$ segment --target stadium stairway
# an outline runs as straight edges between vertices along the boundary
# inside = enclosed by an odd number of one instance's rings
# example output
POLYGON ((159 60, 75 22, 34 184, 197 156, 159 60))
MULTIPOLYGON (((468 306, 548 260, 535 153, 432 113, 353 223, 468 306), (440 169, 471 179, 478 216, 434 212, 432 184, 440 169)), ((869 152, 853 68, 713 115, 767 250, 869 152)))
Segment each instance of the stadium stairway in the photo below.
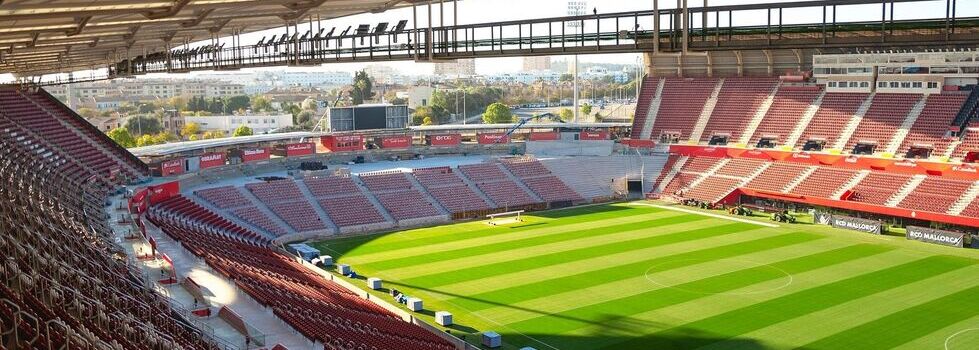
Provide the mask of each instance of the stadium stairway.
POLYGON ((867 97, 857 110, 851 117, 846 125, 840 133, 835 143, 827 148, 843 151, 848 142, 857 130, 867 112, 869 111, 872 105, 876 92, 873 92, 867 97))
POLYGON ((764 118, 768 113, 774 102, 777 93, 781 85, 781 81, 778 81, 767 97, 760 105, 742 133, 741 134, 738 143, 748 145, 752 137, 764 118))
POLYGON ((853 189, 859 185, 863 180, 871 174, 871 170, 863 170, 856 173, 856 175, 846 182, 840 187, 835 190, 830 197, 830 198, 835 200, 839 199, 843 196, 845 192, 853 189))
POLYGON ((885 206, 894 207, 898 206, 901 202, 919 186, 927 177, 926 175, 915 175, 902 186, 885 204, 885 206))
POLYGON ((277 215, 262 201, 251 191, 245 188, 240 188, 239 191, 247 198, 251 201, 253 206, 266 215, 276 225, 287 230, 291 233, 295 232, 288 223, 277 215))
POLYGON ((652 130, 662 102, 662 94, 665 84, 666 78, 657 79, 657 85, 653 99, 652 99, 646 112, 646 116, 640 134, 639 139, 645 140, 651 138, 652 130))
POLYGON ((406 173, 406 176, 409 182, 411 182, 413 188, 420 192, 423 196, 432 206, 438 210, 441 215, 451 215, 450 211, 447 209, 437 200, 434 197, 419 181, 414 175, 413 173, 406 173))
POLYGON ((815 116, 819 109, 826 94, 826 90, 824 88, 818 96, 805 111, 783 144, 790 147, 797 144, 799 139, 803 134, 807 127, 815 116))
POLYGON ((905 119, 897 129, 894 135, 891 137, 889 142, 883 152, 891 155, 895 155, 909 134, 910 130, 914 126, 925 107, 926 103, 928 99, 928 95, 922 95, 921 99, 918 101, 907 115, 905 119))
POLYGON ((312 204, 311 206, 320 218, 322 223, 324 224, 331 233, 335 234, 340 232, 340 228, 333 221, 325 210, 321 206, 314 204, 317 202, 316 198, 310 190, 304 181, 296 181, 297 186, 303 194, 308 202, 312 204))
POLYGON ((800 185, 804 181, 814 173, 819 167, 817 166, 809 166, 804 170, 795 178, 780 191, 783 193, 788 193, 792 190, 800 185))
POLYGON ((501 164, 497 163, 496 166, 505 174, 508 179, 514 183, 525 192, 536 202, 545 202, 539 195, 535 193, 520 179, 516 176, 506 167, 501 164))
POLYGON ((691 135, 688 139, 690 143, 697 144, 701 138, 707 126, 714 109, 717 104, 719 96, 724 85, 725 79, 720 79, 709 97, 706 101, 702 110, 698 117, 697 121, 694 125, 691 135))
POLYGON ((690 158, 687 156, 681 156, 675 160, 670 169, 665 169, 665 166, 671 165, 669 161, 666 162, 664 169, 653 183, 653 188, 650 192, 658 194, 663 192, 667 184, 668 184, 679 174, 683 167, 690 158))
POLYGON ((485 193, 481 191, 475 182, 463 173, 456 168, 456 173, 468 187, 488 204, 492 208, 496 208, 496 203, 485 193))
POLYGON ((970 188, 966 190, 963 194, 949 209, 947 213, 951 215, 961 215, 964 210, 979 197, 979 181, 975 181, 970 188))
POLYGON ((372 205, 382 216, 386 222, 392 225, 396 223, 396 219, 387 210, 367 187, 364 183, 359 176, 352 176, 351 177, 360 190, 362 195, 366 197, 367 199, 372 205))
MULTIPOLYGON (((199 205, 215 213, 221 213, 223 217, 234 223, 250 230, 258 233, 270 239, 274 239, 278 237, 275 233, 258 226, 231 213, 232 210, 240 207, 221 209, 209 201, 192 191, 191 193, 185 193, 184 195, 189 199, 199 205)), ((289 226, 281 226, 285 228, 289 226)))

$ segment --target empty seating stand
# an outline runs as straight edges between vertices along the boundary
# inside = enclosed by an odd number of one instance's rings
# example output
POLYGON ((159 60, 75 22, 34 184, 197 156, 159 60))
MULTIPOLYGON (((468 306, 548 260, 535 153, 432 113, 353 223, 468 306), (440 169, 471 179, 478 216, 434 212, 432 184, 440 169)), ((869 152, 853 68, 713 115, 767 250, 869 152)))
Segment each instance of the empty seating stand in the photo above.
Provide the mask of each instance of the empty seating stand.
POLYGON ((910 176, 901 174, 893 174, 877 172, 872 172, 855 186, 851 191, 853 193, 849 200, 868 204, 883 205, 908 182, 912 178, 910 176))
POLYGON ((409 190, 392 191, 374 194, 378 200, 392 216, 397 220, 402 220, 418 218, 431 217, 439 215, 439 210, 430 203, 421 192, 416 189, 407 189, 409 190))
POLYGON ((252 205, 252 201, 242 195, 236 187, 232 186, 224 186, 213 188, 205 189, 194 191, 195 194, 208 202, 221 209, 225 209, 234 208, 252 205))
POLYGON ((361 193, 351 195, 325 198, 319 200, 319 204, 326 212, 334 223, 340 227, 357 226, 385 222, 384 218, 367 198, 361 193))
POLYGON ((907 136, 898 151, 898 155, 905 156, 912 147, 920 147, 932 149, 931 155, 944 155, 950 144, 954 139, 948 135, 953 120, 961 109, 969 94, 961 92, 942 92, 944 93, 928 95, 924 108, 911 128, 907 136))
POLYGON ((837 192, 857 175, 856 171, 845 169, 840 169, 824 167, 819 167, 796 186, 788 192, 791 193, 804 196, 833 199, 840 199, 831 197, 837 192))
POLYGON ((803 115, 815 101, 823 90, 816 86, 809 87, 781 86, 776 94, 771 106, 748 143, 748 147, 755 147, 762 138, 771 139, 776 146, 784 146, 790 134, 799 123, 803 115))
POLYGON ((717 99, 717 103, 710 116, 700 140, 702 142, 708 142, 714 134, 727 136, 729 142, 735 142, 740 139, 746 128, 764 102, 778 83, 778 79, 764 78, 726 78, 717 99))
POLYGON ((782 192, 794 181, 806 171, 807 166, 796 164, 781 162, 775 162, 764 171, 744 186, 747 188, 764 191, 777 192, 782 192))
POLYGON ((294 180, 277 180, 268 182, 246 184, 245 187, 250 191, 277 216, 297 232, 304 232, 322 230, 326 229, 326 225, 319 216, 300 189, 294 180))
POLYGON ((440 167, 436 168, 415 169, 414 174, 419 181, 436 200, 444 207, 453 214, 489 210, 490 206, 460 178, 458 174, 450 167, 440 167))
POLYGON ((824 141, 827 148, 834 144, 840 136, 843 129, 857 112, 862 103, 866 100, 869 95, 861 93, 825 93, 819 108, 799 139, 795 148, 801 148, 805 145, 807 141, 816 139, 824 141))
POLYGON ((310 191, 315 197, 322 197, 360 193, 360 190, 354 181, 349 177, 334 177, 311 178, 304 179, 304 183, 310 191))
POLYGON ((642 129, 645 125, 649 109, 651 104, 655 98, 656 91, 659 83, 659 78, 657 77, 646 76, 643 80, 639 97, 637 100, 637 104, 635 116, 631 133, 631 138, 636 139, 641 138, 642 133, 642 129))
POLYGON ((538 202, 508 177, 496 163, 481 163, 479 164, 465 165, 459 166, 460 171, 473 181, 475 182, 479 190, 486 194, 495 204, 497 208, 504 208, 517 207, 536 203, 538 202))
POLYGON ((658 140, 663 133, 675 134, 680 141, 688 140, 707 100, 709 99, 718 82, 714 79, 702 79, 666 78, 659 109, 650 134, 652 139, 658 140))
POLYGON ((502 164, 531 190, 546 202, 572 202, 584 200, 579 194, 569 187, 536 159, 510 159, 502 161, 502 164))
POLYGON ((921 99, 922 95, 918 94, 886 93, 877 93, 873 98, 873 102, 844 148, 847 152, 851 150, 859 143, 866 143, 878 145, 877 151, 883 150, 894 136, 915 105, 921 99))
POLYGON ((946 213, 973 184, 971 181, 967 181, 950 179, 944 179, 940 177, 930 176, 922 182, 898 204, 899 207, 904 208, 921 211, 927 211, 939 213, 946 213))

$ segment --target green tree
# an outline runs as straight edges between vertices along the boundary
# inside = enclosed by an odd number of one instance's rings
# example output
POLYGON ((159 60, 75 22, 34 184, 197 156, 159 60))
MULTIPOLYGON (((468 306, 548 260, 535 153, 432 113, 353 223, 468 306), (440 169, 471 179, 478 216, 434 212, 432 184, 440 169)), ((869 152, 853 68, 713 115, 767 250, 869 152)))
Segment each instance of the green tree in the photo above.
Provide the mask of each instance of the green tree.
POLYGON ((225 113, 225 100, 216 97, 211 99, 211 100, 207 102, 207 111, 216 114, 221 114, 225 113))
POLYGON ((128 118, 124 126, 132 135, 150 135, 158 133, 162 130, 162 128, 160 120, 151 116, 142 115, 139 115, 128 118))
POLYGON ((251 101, 251 109, 255 112, 267 112, 272 110, 271 101, 267 97, 263 96, 255 96, 251 101))
POLYGON ((149 103, 143 103, 139 104, 137 112, 141 114, 149 114, 154 112, 157 108, 156 104, 155 104, 151 102, 149 103))
POLYGON ((363 70, 362 70, 355 73, 354 79, 350 94, 354 105, 358 105, 362 104, 366 101, 373 99, 374 95, 373 88, 373 79, 363 70))
POLYGON ((319 102, 311 98, 306 98, 301 104, 301 108, 304 110, 314 111, 318 109, 319 105, 319 102))
POLYGON ((149 135, 147 134, 139 137, 136 142, 136 146, 139 147, 154 145, 156 144, 156 140, 153 135, 149 135))
POLYGON ((572 110, 568 108, 562 108, 561 110, 560 108, 558 115, 560 119, 566 122, 573 120, 574 116, 574 114, 572 110))
POLYGON ((433 121, 431 117, 424 117, 422 123, 422 125, 432 125, 433 123, 433 121))
POLYGON ((110 130, 107 134, 107 136, 122 147, 127 148, 134 147, 136 144, 136 139, 134 139, 132 135, 126 128, 121 127, 110 130))
POLYGON ((232 136, 234 137, 245 136, 249 136, 253 135, 253 130, 249 127, 245 125, 242 125, 235 129, 232 136))
POLYGON ((243 95, 238 95, 236 96, 228 97, 225 102, 224 109, 224 113, 230 114, 240 110, 248 109, 251 105, 249 96, 243 95))
POLYGON ((513 116, 511 111, 509 107, 501 103, 497 102, 492 104, 488 106, 485 112, 482 116, 484 123, 490 124, 509 123, 513 122, 513 116))
POLYGON ((592 107, 590 104, 586 103, 582 105, 581 104, 580 109, 582 114, 586 116, 590 114, 592 111, 592 107))
POLYGON ((185 124, 181 130, 181 135, 189 138, 196 135, 201 133, 201 129, 200 125, 196 123, 191 122, 185 124))
POLYGON ((208 131, 204 132, 201 136, 202 139, 217 139, 225 137, 224 133, 221 131, 215 130, 211 130, 213 131, 208 131))
POLYGON ((121 114, 126 115, 136 112, 136 107, 131 104, 127 103, 122 103, 124 104, 120 104, 120 106, 116 108, 116 111, 121 114))
POLYGON ((450 114, 440 106, 434 105, 426 106, 418 107, 412 115, 412 125, 430 125, 443 124, 447 122, 450 114), (428 124, 424 123, 426 119, 430 120, 428 124))
POLYGON ((573 75, 569 73, 564 73, 560 75, 559 80, 561 82, 569 82, 573 81, 573 75))
POLYGON ((296 126, 302 126, 311 125, 315 116, 314 111, 310 110, 302 110, 295 118, 296 126))

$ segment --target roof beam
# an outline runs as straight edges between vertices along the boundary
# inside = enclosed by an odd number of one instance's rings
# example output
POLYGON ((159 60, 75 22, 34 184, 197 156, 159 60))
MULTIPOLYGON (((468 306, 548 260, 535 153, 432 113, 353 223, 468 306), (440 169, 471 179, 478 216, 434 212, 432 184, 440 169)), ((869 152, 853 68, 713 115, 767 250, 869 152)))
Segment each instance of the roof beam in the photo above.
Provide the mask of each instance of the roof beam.
POLYGON ((92 16, 88 16, 81 18, 78 24, 78 27, 74 29, 67 32, 65 36, 74 36, 80 34, 85 27, 92 18, 92 16))
POLYGON ((149 19, 160 19, 173 16, 180 12, 191 0, 175 0, 173 4, 169 9, 162 11, 157 11, 155 12, 151 11, 146 13, 145 17, 149 19))

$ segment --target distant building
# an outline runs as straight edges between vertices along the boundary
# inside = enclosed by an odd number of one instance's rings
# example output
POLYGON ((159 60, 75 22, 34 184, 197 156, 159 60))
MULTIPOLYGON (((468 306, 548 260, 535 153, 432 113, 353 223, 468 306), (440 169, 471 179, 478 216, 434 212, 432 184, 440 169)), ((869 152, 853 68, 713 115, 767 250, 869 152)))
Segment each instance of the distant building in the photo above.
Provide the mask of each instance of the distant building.
POLYGON ((285 114, 281 115, 234 115, 212 116, 187 116, 183 118, 185 123, 196 123, 201 126, 201 131, 221 131, 230 134, 240 126, 245 125, 252 129, 255 134, 263 134, 278 129, 293 126, 293 118, 291 114, 285 114))
POLYGON ((435 63, 434 68, 434 75, 439 76, 469 77, 476 75, 475 63, 475 59, 458 59, 458 60, 447 62, 443 62, 435 63))
POLYGON ((523 60, 523 70, 528 72, 537 71, 551 71, 551 57, 547 56, 540 56, 538 57, 525 57, 523 60))
POLYGON ((408 106, 411 109, 415 109, 419 107, 427 106, 431 103, 431 99, 434 92, 434 88, 427 86, 415 86, 410 88, 407 94, 408 106))

